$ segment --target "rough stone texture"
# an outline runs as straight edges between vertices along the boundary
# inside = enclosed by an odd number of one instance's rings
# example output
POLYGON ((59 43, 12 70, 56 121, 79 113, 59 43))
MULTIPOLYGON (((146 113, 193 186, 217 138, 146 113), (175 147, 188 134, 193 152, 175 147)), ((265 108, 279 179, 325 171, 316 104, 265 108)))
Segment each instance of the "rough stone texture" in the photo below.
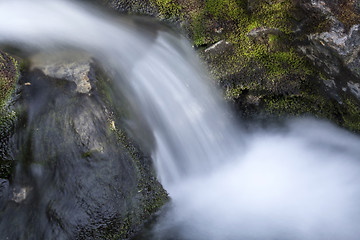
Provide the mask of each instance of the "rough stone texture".
POLYGON ((318 64, 326 66, 325 71, 331 75, 338 75, 340 72, 340 68, 343 66, 347 68, 358 78, 360 78, 360 69, 359 65, 360 61, 360 45, 359 47, 360 39, 360 25, 354 25, 347 34, 344 29, 335 29, 329 32, 325 32, 313 34, 309 35, 309 39, 312 43, 313 52, 309 54, 310 53, 305 52, 311 60, 318 64))
MULTIPOLYGON (((2 179, 0 183, 0 226, 1 238, 16 239, 126 239, 132 236, 149 216, 159 209, 167 201, 167 194, 156 178, 150 157, 141 151, 139 146, 126 134, 120 115, 117 115, 110 104, 106 104, 107 98, 99 93, 97 88, 92 88, 91 94, 78 94, 75 82, 64 79, 57 79, 46 75, 35 67, 32 71, 25 73, 20 82, 24 87, 21 100, 17 104, 23 111, 19 118, 19 123, 14 136, 17 140, 14 149, 14 156, 18 164, 10 185, 2 179)), ((72 69, 72 73, 82 73, 76 69, 72 69)), ((100 92, 104 92, 100 85, 100 92)))
POLYGON ((223 54, 227 51, 232 49, 232 44, 223 40, 220 40, 220 41, 212 45, 204 50, 205 53, 211 55, 218 55, 223 54))
POLYGON ((31 68, 40 70, 46 75, 50 77, 56 78, 65 79, 69 81, 73 81, 76 85, 76 91, 80 93, 90 93, 91 87, 90 79, 94 80, 94 74, 91 67, 92 61, 91 57, 84 54, 78 53, 61 52, 57 52, 53 54, 39 54, 32 57, 31 61, 32 63, 31 68))

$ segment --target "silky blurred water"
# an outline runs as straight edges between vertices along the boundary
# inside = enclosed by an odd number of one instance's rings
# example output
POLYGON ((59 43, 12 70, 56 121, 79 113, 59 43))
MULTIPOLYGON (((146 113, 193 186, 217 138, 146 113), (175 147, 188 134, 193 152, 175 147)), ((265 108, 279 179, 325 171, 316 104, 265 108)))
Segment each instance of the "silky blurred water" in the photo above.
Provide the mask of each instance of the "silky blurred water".
POLYGON ((290 122, 284 127, 276 129, 255 131, 246 136, 247 148, 238 155, 234 155, 230 162, 212 171, 208 175, 184 179, 181 183, 172 185, 168 190, 173 198, 171 203, 151 227, 136 239, 248 239, 306 240, 327 239, 335 240, 346 239, 358 239, 360 235, 360 212, 358 206, 360 195, 360 167, 359 163, 360 143, 358 136, 354 136, 327 123, 308 119, 299 121, 295 120, 290 122))
POLYGON ((187 41, 181 36, 161 27, 143 23, 133 18, 115 18, 90 7, 69 1, 11 0, 1 0, 0 5, 0 42, 14 46, 28 52, 41 51, 52 52, 56 50, 73 48, 90 54, 107 69, 118 88, 119 94, 124 95, 138 118, 148 124, 155 141, 152 156, 160 180, 169 193, 172 200, 167 209, 150 231, 142 235, 147 239, 247 239, 260 240, 264 239, 341 240, 354 240, 360 237, 360 214, 357 206, 360 199, 360 138, 329 124, 315 120, 290 121, 286 126, 262 130, 244 131, 228 117, 228 110, 205 72, 187 41))

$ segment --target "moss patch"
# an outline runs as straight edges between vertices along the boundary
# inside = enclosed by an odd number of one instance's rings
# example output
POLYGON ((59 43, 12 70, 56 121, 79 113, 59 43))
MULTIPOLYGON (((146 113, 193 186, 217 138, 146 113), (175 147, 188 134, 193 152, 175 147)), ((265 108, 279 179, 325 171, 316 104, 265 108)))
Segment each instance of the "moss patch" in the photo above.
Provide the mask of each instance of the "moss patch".
POLYGON ((15 89, 15 83, 19 76, 19 65, 17 61, 12 57, 5 53, 0 51, 0 178, 11 179, 11 174, 14 168, 14 162, 10 158, 8 154, 8 142, 13 130, 14 124, 15 119, 16 121, 16 113, 9 108, 9 102, 12 95, 15 89))
POLYGON ((15 87, 15 83, 19 75, 19 71, 18 70, 19 65, 17 61, 12 57, 3 52, 0 51, 0 102, 1 110, 3 111, 7 101, 13 92, 15 87))
POLYGON ((204 0, 193 6, 190 12, 184 12, 190 23, 188 27, 195 46, 208 46, 220 40, 224 40, 232 45, 231 49, 221 54, 208 54, 200 51, 200 55, 209 63, 209 69, 212 74, 225 89, 227 98, 232 99, 238 98, 243 88, 253 91, 268 91, 288 94, 298 92, 293 86, 300 86, 300 82, 313 73, 312 67, 306 62, 305 58, 298 53, 293 43, 294 41, 293 31, 295 19, 294 14, 296 7, 292 0, 254 1, 251 12, 249 11, 247 1, 237 0, 222 1, 218 0, 204 0))
POLYGON ((181 14, 181 5, 179 5, 176 1, 172 0, 153 0, 156 5, 158 6, 161 19, 162 18, 175 18, 180 16, 181 14))

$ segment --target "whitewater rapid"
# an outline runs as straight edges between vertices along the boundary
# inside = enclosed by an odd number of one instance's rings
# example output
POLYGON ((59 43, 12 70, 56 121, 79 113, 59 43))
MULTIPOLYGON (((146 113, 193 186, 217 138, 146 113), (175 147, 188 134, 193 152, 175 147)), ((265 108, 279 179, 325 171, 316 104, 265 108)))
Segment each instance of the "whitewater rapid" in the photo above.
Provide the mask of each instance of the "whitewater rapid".
POLYGON ((60 49, 74 48, 89 53, 109 71, 118 88, 119 94, 126 96, 137 116, 145 121, 151 129, 155 144, 152 155, 159 178, 173 199, 169 209, 150 233, 150 239, 171 239, 172 235, 177 239, 248 239, 354 240, 360 237, 360 214, 357 206, 360 199, 360 138, 329 124, 313 120, 292 121, 285 127, 245 132, 229 118, 228 109, 222 101, 189 44, 184 38, 164 28, 149 30, 133 19, 125 17, 116 18, 84 5, 68 1, 49 1, 1 0, 0 5, 0 43, 8 44, 28 52, 45 51, 54 53, 60 49))

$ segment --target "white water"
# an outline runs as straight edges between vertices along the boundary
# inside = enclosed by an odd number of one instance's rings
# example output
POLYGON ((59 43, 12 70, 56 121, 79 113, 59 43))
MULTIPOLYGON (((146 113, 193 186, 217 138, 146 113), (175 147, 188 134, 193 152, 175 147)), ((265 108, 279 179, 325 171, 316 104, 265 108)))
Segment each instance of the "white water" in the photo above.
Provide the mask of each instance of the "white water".
POLYGON ((151 239, 170 239, 172 234, 181 239, 292 239, 354 240, 360 238, 360 214, 357 206, 360 201, 360 139, 327 124, 311 121, 292 122, 286 129, 280 129, 243 133, 227 118, 227 111, 214 90, 208 86, 209 79, 203 72, 189 45, 180 36, 171 34, 163 30, 151 30, 147 31, 132 19, 114 19, 87 7, 64 1, 50 1, 0 0, 0 42, 11 44, 23 49, 39 49, 43 51, 72 47, 89 52, 100 62, 112 69, 114 78, 119 88, 151 128, 156 141, 156 146, 153 156, 160 179, 172 197, 172 207, 155 228, 151 239))

